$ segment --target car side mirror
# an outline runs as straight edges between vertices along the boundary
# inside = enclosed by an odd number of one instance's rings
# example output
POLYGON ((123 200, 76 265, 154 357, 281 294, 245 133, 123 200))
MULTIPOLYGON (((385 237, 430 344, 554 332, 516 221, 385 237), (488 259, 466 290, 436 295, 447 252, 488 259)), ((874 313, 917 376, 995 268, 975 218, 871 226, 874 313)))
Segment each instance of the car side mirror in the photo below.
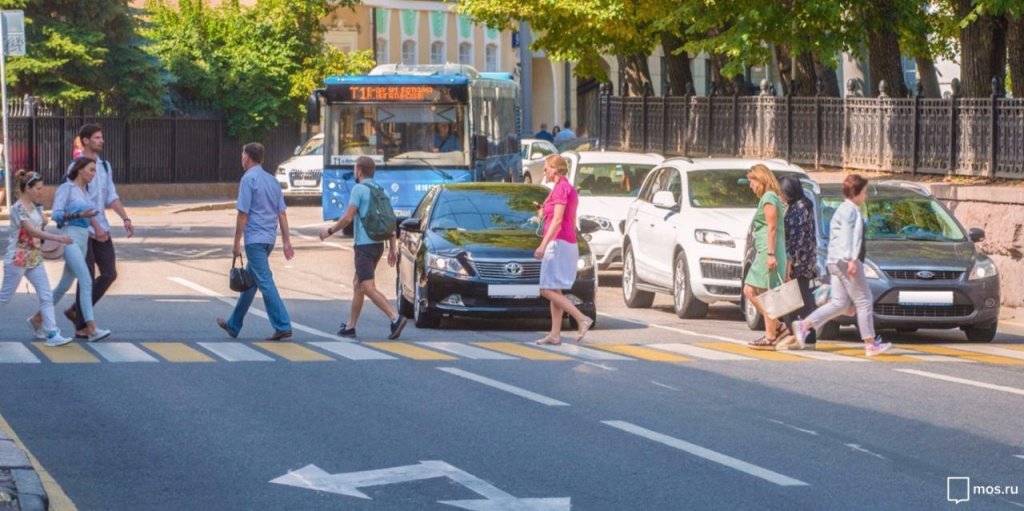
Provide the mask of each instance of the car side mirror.
POLYGON ((421 218, 409 218, 402 221, 399 228, 403 231, 413 233, 421 233, 422 231, 420 227, 421 223, 421 218))
POLYGON ((579 232, 583 234, 591 234, 600 230, 601 229, 600 225, 596 222, 588 218, 583 218, 579 220, 579 232))
POLYGON ((975 243, 979 242, 984 241, 985 237, 985 231, 980 228, 970 228, 969 231, 968 236, 970 240, 975 243))
POLYGON ((669 191, 660 191, 654 194, 653 201, 652 200, 654 206, 661 209, 670 209, 674 210, 677 206, 677 203, 673 194, 669 191))
POLYGON ((294 155, 298 156, 301 151, 302 146, 300 144, 298 147, 297 145, 293 152, 294 155))

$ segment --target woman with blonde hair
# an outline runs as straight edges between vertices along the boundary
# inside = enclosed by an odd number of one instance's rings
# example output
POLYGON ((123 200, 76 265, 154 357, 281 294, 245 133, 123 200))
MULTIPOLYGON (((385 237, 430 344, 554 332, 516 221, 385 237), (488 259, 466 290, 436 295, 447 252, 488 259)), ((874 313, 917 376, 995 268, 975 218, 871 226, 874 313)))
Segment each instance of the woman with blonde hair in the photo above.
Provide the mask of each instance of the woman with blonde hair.
POLYGON ((534 256, 541 260, 540 285, 541 295, 550 302, 552 326, 548 335, 537 341, 537 344, 561 345, 561 326, 564 313, 568 313, 579 325, 576 341, 581 342, 593 324, 593 320, 585 315, 563 294, 563 290, 572 288, 576 278, 579 251, 576 236, 576 219, 578 198, 576 190, 568 179, 568 164, 562 156, 554 154, 546 158, 544 171, 547 182, 554 186, 541 208, 544 221, 544 237, 534 256))
POLYGON ((787 266, 787 260, 785 247, 784 214, 780 185, 776 177, 765 165, 757 164, 752 167, 747 175, 750 188, 760 199, 753 221, 753 236, 756 254, 744 280, 744 296, 764 316, 765 336, 748 344, 752 349, 767 350, 774 350, 785 332, 785 327, 779 320, 768 318, 756 297, 766 290, 777 287, 784 282, 782 275, 787 266))

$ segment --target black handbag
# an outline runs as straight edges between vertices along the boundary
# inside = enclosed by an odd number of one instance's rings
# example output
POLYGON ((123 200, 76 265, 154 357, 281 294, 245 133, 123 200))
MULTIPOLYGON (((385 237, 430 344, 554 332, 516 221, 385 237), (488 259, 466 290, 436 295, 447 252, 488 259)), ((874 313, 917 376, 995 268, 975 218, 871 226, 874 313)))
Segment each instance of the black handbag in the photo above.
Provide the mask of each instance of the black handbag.
POLYGON ((236 261, 242 256, 234 256, 232 262, 232 266, 229 272, 229 285, 231 290, 241 293, 246 291, 256 286, 255 280, 250 272, 243 266, 236 266, 236 261))

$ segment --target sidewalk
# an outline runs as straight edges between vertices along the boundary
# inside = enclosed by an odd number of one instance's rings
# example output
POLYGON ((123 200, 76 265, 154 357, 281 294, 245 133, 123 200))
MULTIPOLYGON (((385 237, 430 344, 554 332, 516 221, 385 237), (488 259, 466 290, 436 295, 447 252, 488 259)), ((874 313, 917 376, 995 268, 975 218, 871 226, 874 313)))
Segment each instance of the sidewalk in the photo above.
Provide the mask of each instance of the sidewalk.
POLYGON ((49 498, 39 474, 37 474, 29 457, 19 446, 16 442, 5 434, 4 428, 0 426, 0 509, 18 511, 46 511, 49 507, 49 498))
MULTIPOLYGON (((135 200, 125 201, 124 205, 131 215, 138 216, 154 216, 199 211, 224 210, 235 208, 235 201, 219 199, 149 199, 147 200, 135 200)), ((5 209, 0 214, 0 221, 9 221, 9 212, 5 209)))

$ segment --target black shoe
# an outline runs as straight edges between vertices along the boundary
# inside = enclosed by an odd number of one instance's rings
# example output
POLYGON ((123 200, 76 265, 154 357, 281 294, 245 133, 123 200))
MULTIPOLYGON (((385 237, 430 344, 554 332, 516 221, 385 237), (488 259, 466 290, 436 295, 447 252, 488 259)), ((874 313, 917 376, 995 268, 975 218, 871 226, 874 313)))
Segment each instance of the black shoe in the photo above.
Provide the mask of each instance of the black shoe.
POLYGON ((407 322, 407 318, 400 315, 398 319, 392 322, 391 323, 391 333, 388 338, 390 340, 394 340, 399 337, 407 322))
POLYGON ((340 325, 340 329, 337 331, 337 335, 343 337, 356 337, 356 328, 349 328, 347 324, 344 323, 340 325))
POLYGON ((217 321, 218 326, 228 334, 232 338, 237 338, 237 333, 231 331, 225 320, 218 318, 217 321))

